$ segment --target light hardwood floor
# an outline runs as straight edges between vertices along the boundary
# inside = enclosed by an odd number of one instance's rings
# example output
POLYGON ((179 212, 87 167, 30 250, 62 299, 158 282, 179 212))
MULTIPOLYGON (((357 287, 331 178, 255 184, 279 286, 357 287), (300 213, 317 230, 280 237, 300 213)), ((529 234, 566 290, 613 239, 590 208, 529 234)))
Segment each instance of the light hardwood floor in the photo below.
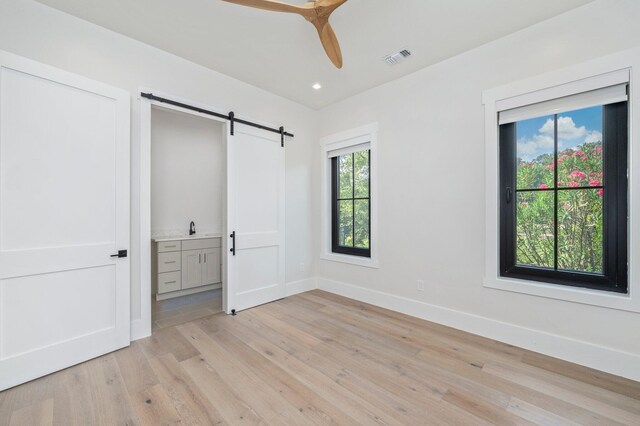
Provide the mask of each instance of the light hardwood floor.
POLYGON ((239 313, 236 317, 220 314, 155 331, 153 337, 132 343, 131 347, 0 393, 0 425, 58 424, 63 425, 261 424, 280 425, 335 424, 345 425, 366 424, 400 425, 437 424, 481 425, 486 424, 566 424, 640 425, 640 384, 483 338, 316 290, 239 313))
POLYGON ((176 298, 159 301, 152 299, 152 328, 155 330, 177 325, 209 316, 216 313, 222 312, 222 289, 217 289, 176 298))

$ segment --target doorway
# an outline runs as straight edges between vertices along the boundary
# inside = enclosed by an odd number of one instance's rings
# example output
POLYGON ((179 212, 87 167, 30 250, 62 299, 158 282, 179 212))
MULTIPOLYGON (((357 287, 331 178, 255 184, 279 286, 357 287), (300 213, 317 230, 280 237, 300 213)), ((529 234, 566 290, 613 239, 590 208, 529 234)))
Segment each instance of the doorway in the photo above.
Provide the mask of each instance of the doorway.
MULTIPOLYGON (((154 93, 142 92, 141 96, 140 127, 140 231, 138 235, 141 243, 139 255, 141 296, 141 318, 133 322, 134 339, 151 335, 154 286, 152 282, 153 274, 175 273, 174 278, 164 274, 164 280, 156 282, 157 288, 172 286, 171 291, 177 291, 178 276, 180 276, 180 290, 190 291, 179 296, 191 296, 191 286, 210 285, 210 276, 219 276, 223 312, 230 314, 284 297, 285 291, 285 139, 295 136, 273 125, 238 118, 233 112, 222 114, 205 105, 186 100, 154 93), (221 235, 214 231, 203 230, 194 222, 195 228, 205 232, 200 238, 193 239, 187 234, 183 218, 177 226, 180 232, 167 238, 157 235, 152 238, 151 186, 152 166, 152 117, 158 110, 184 114, 194 118, 208 120, 218 124, 222 131, 223 172, 222 224, 221 235), (219 256, 221 263, 219 270, 213 267, 218 264, 210 259, 219 256), (176 274, 178 261, 180 265, 180 273, 176 274), (162 265, 172 268, 159 269, 162 265)), ((192 196, 197 196, 196 191, 183 188, 192 196)), ((211 306, 210 300, 194 302, 211 306)))
POLYGON ((222 249, 225 175, 224 125, 217 121, 184 112, 153 106, 151 110, 150 224, 151 228, 151 304, 152 330, 160 329, 191 321, 223 311, 222 300, 222 249))

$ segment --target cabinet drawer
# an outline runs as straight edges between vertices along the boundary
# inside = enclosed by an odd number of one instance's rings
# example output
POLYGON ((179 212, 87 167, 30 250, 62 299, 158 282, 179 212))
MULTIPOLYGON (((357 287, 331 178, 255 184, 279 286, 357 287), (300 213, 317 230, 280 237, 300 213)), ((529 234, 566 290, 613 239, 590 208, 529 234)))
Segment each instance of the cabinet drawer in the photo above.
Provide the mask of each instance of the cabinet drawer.
POLYGON ((208 239, 186 240, 182 241, 182 250, 197 250, 204 249, 208 248, 221 247, 221 238, 206 238, 208 239))
POLYGON ((179 270, 174 272, 170 272, 158 274, 158 293, 161 294, 176 291, 181 289, 181 274, 179 270))
POLYGON ((157 249, 158 253, 167 252, 180 251, 181 249, 181 241, 163 241, 165 242, 161 242, 157 243, 157 249))
POLYGON ((175 271, 179 271, 181 268, 181 252, 168 252, 164 253, 158 253, 158 273, 162 273, 175 271))

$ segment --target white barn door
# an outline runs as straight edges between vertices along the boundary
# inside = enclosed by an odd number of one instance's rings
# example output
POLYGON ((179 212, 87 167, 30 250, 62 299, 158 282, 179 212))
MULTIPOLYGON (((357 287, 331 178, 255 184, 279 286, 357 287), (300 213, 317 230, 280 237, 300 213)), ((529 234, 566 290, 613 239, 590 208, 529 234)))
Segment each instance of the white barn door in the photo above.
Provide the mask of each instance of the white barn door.
POLYGON ((234 136, 228 136, 227 149, 227 228, 229 232, 227 257, 227 298, 226 309, 229 314, 233 309, 239 311, 285 297, 285 149, 281 146, 280 135, 236 123, 234 136))
POLYGON ((129 247, 129 115, 130 101, 128 93, 57 69, 0 51, 0 390, 5 389, 129 345, 130 338, 129 257, 110 257, 129 247))

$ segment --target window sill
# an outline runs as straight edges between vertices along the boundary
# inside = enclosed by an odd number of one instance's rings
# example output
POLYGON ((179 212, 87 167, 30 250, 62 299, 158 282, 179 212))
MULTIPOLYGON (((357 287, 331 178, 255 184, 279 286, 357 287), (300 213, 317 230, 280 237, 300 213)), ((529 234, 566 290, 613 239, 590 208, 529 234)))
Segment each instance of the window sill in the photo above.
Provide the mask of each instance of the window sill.
POLYGON ((324 260, 337 262, 346 263, 369 268, 379 269, 379 265, 378 261, 373 259, 356 256, 342 254, 330 253, 326 253, 320 256, 321 260, 324 260))
POLYGON ((578 303, 632 312, 640 312, 640 306, 627 294, 623 294, 589 289, 577 287, 571 287, 517 279, 501 278, 485 278, 483 283, 484 287, 518 293, 565 301, 578 303))

